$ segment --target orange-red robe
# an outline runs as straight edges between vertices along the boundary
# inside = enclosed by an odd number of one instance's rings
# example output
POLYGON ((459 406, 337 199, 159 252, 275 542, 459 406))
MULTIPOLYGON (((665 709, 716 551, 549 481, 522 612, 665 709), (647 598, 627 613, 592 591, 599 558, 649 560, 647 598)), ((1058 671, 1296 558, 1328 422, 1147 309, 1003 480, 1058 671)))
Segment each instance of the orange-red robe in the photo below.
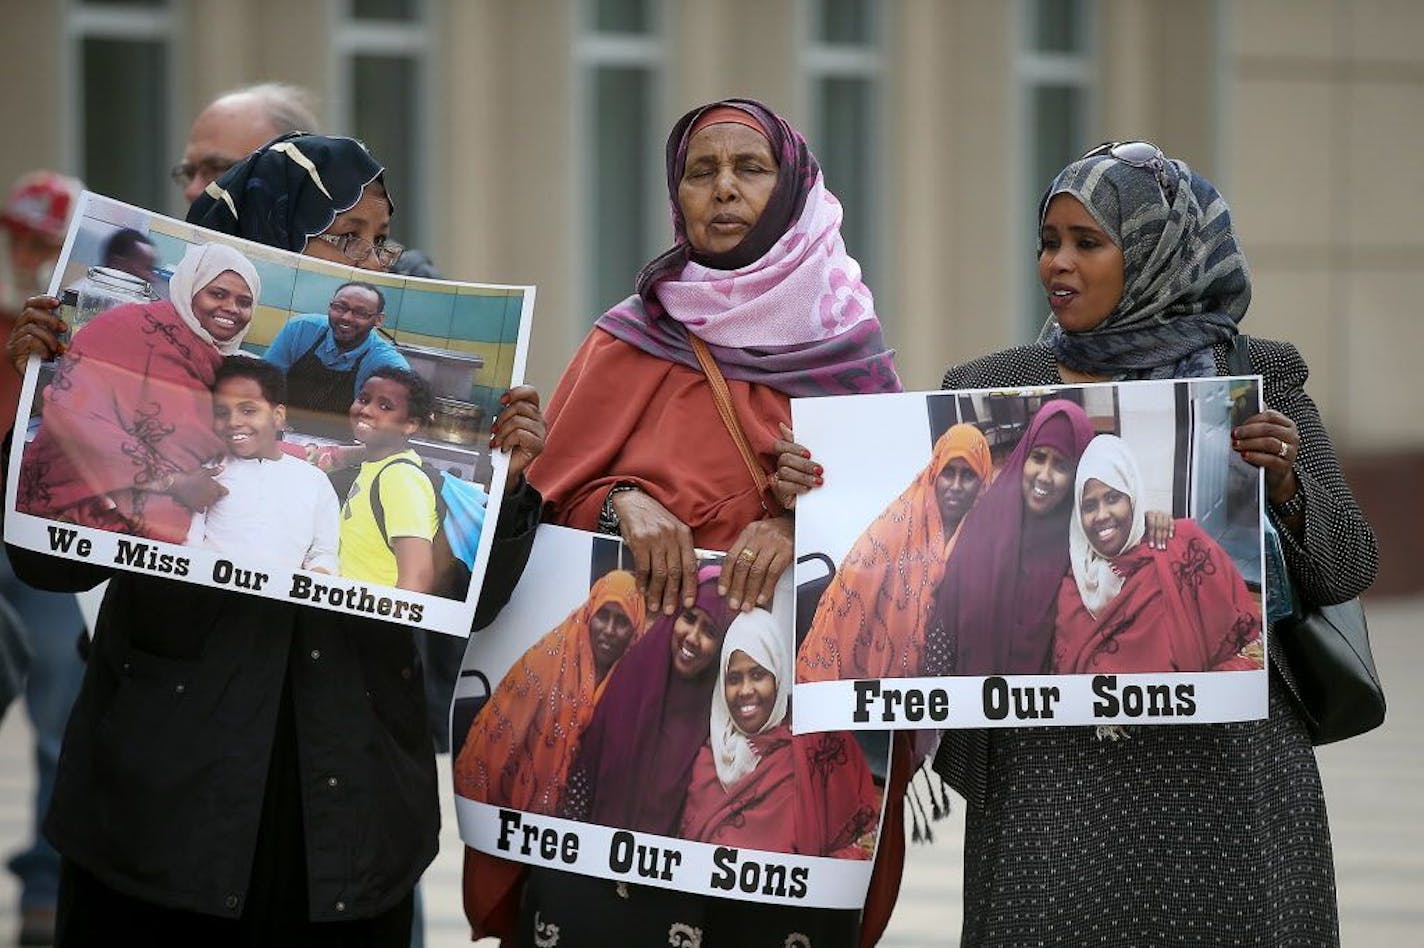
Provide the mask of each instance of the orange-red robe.
MULTIPOLYGON (((622 570, 608 573, 593 585, 588 599, 530 649, 512 667, 477 714, 453 767, 457 795, 479 802, 542 814, 556 813, 579 738, 590 719, 609 676, 598 679, 590 636, 589 620, 606 603, 616 603, 631 619, 637 636, 646 623, 646 606, 632 574, 622 570)), ((499 934, 512 895, 516 895, 524 866, 466 848, 463 890, 466 913, 479 934, 499 934)))
MULTIPOLYGON (((608 489, 620 481, 634 483, 691 529, 696 547, 728 550, 748 523, 780 511, 768 511, 735 444, 720 418, 707 377, 698 369, 662 360, 595 328, 569 364, 545 411, 548 425, 545 450, 528 469, 528 478, 552 506, 554 523, 594 531, 608 489)), ((727 384, 742 428, 764 471, 774 471, 777 457, 771 445, 780 437, 778 422, 791 423, 788 397, 764 385, 728 379, 727 384)))

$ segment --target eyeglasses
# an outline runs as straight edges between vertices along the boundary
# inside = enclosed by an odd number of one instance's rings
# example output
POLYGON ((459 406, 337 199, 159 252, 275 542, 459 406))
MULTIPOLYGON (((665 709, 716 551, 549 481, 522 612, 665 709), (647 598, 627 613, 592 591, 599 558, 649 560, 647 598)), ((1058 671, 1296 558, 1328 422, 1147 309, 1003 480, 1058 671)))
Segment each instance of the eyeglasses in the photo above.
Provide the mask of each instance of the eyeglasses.
POLYGON ((196 178, 201 177, 208 181, 216 180, 237 163, 236 159, 231 160, 224 158, 210 157, 196 163, 181 162, 170 169, 169 176, 179 187, 187 188, 196 178))
POLYGON ((337 316, 344 316, 349 314, 358 320, 365 321, 379 314, 353 307, 341 300, 333 299, 328 305, 329 312, 337 316))
POLYGON ((373 252, 384 267, 391 267, 405 251, 404 247, 396 243, 388 241, 380 244, 375 244, 355 234, 349 233, 340 235, 320 234, 315 236, 334 247, 354 264, 362 264, 373 252))
POLYGON ((1080 160, 1100 156, 1107 156, 1135 168, 1151 170, 1154 174, 1162 192, 1169 202, 1173 199, 1175 192, 1175 183, 1167 173, 1167 159, 1159 147, 1149 141, 1129 141, 1125 142, 1106 142, 1088 151, 1080 160))

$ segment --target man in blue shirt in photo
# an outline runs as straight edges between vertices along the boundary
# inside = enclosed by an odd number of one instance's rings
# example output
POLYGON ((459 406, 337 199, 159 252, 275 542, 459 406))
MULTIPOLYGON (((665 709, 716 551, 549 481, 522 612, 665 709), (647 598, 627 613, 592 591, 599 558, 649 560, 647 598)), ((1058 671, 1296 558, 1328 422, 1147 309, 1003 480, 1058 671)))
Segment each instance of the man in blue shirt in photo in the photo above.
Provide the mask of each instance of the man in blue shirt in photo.
POLYGON ((376 368, 386 366, 408 369, 408 363, 392 343, 375 330, 384 322, 385 295, 375 285, 353 280, 339 287, 328 305, 327 315, 309 314, 293 316, 276 335, 263 358, 287 372, 289 425, 295 430, 311 434, 333 432, 332 437, 349 436, 347 414, 357 391, 376 368))

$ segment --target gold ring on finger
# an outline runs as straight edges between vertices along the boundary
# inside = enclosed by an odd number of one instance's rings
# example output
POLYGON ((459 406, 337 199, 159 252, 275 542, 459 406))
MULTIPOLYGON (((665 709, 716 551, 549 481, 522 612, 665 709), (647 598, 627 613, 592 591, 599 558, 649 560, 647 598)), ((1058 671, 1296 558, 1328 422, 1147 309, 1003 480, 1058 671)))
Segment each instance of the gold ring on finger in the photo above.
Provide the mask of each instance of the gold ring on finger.
POLYGON ((738 554, 737 559, 749 565, 753 565, 757 557, 756 552, 744 547, 738 554))
POLYGON ((1279 457, 1286 458, 1288 453, 1288 444, 1282 439, 1278 439, 1280 442, 1280 449, 1278 453, 1279 457))

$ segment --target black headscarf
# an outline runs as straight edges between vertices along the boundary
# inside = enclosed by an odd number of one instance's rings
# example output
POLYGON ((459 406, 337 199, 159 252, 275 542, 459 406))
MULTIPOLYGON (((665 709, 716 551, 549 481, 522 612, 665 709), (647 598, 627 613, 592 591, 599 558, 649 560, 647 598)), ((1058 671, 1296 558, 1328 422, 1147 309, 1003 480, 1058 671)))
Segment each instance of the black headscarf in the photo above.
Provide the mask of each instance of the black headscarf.
MULTIPOLYGON (((310 237, 326 232, 337 215, 354 207, 371 181, 382 181, 384 168, 357 139, 290 132, 273 140, 225 172, 194 201, 186 217, 188 222, 222 233, 297 252, 303 252, 310 237)), ((394 213, 394 206, 387 192, 387 201, 394 213)))

